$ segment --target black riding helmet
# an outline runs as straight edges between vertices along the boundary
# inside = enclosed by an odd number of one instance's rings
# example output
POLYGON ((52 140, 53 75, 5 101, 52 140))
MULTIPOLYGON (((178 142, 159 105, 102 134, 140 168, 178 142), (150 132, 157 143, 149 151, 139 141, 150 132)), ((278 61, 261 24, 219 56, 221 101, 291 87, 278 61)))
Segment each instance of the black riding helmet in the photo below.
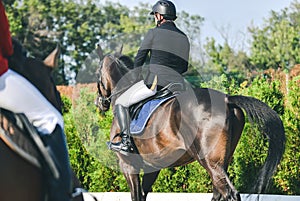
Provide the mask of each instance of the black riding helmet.
POLYGON ((159 0, 152 8, 152 12, 149 14, 154 15, 156 13, 163 15, 166 20, 175 20, 177 18, 176 14, 176 10, 175 6, 171 1, 165 0, 159 0))

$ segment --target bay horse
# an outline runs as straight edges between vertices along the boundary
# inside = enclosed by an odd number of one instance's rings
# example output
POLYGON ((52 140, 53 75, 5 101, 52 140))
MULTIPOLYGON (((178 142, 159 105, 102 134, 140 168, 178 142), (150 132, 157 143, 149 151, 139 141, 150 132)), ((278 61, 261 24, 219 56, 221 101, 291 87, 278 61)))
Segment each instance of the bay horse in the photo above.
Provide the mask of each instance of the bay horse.
MULTIPOLYGON (((253 97, 225 94, 219 91, 208 88, 197 88, 187 87, 186 91, 180 92, 175 98, 171 98, 157 108, 148 121, 142 135, 131 135, 137 152, 126 155, 117 152, 120 169, 123 173, 129 186, 132 201, 145 201, 148 193, 152 191, 152 185, 155 181, 161 169, 171 167, 181 166, 196 161, 206 169, 212 179, 213 189, 212 201, 241 201, 241 196, 231 182, 227 174, 227 170, 244 128, 245 120, 245 112, 252 124, 257 125, 258 129, 269 144, 268 153, 251 193, 261 194, 267 190, 269 180, 275 171, 277 166, 280 162, 285 149, 285 134, 283 124, 278 114, 263 102, 253 97), (143 169, 142 181, 140 181, 140 174, 143 169)), ((125 76, 131 72, 118 57, 113 54, 103 55, 100 46, 97 50, 101 61, 97 73, 98 96, 95 102, 101 112, 108 111, 111 105, 113 110, 116 98, 133 82, 125 76)), ((116 134, 120 132, 117 120, 114 116, 110 132, 110 141, 119 141, 120 137, 116 134)))
MULTIPOLYGON (((47 187, 44 174, 41 169, 41 162, 38 160, 40 156, 37 150, 30 139, 26 137, 25 131, 15 122, 13 122, 11 117, 4 114, 5 110, 1 109, 0 116, 0 131, 1 135, 0 142, 0 201, 47 201, 47 187), (13 137, 19 141, 17 142, 12 142, 13 137), (5 137, 6 135, 11 137, 5 137)), ((10 68, 27 78, 32 84, 36 86, 39 90, 55 108, 61 112, 62 110, 62 103, 61 98, 52 77, 52 69, 57 66, 57 62, 60 51, 60 47, 58 46, 48 55, 44 61, 34 58, 25 57, 22 46, 16 39, 13 39, 14 51, 14 55, 9 60, 9 64, 10 68)), ((73 188, 81 188, 80 183, 73 171, 73 188)), ((73 198, 74 201, 83 201, 83 196, 80 192, 79 195, 73 198)))

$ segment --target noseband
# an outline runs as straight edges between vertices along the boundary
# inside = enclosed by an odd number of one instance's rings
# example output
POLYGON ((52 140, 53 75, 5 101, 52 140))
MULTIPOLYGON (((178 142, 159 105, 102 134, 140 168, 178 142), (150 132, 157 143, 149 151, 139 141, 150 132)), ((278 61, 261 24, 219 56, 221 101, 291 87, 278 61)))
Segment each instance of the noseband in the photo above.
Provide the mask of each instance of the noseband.
POLYGON ((111 103, 111 98, 113 94, 112 94, 108 97, 103 96, 100 89, 100 86, 101 84, 103 88, 103 83, 101 82, 97 82, 98 94, 96 99, 95 104, 98 108, 102 108, 102 105, 107 106, 109 106, 111 103))

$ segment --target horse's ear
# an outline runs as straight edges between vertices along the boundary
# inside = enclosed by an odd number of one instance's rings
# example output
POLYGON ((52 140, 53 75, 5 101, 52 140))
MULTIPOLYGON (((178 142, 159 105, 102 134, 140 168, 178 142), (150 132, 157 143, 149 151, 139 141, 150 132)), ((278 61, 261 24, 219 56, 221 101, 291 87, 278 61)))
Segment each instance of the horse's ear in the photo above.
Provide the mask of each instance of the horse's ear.
POLYGON ((103 51, 99 43, 96 44, 97 48, 96 46, 96 51, 101 61, 104 57, 103 51))
POLYGON ((50 67, 54 68, 58 66, 58 60, 60 53, 60 51, 61 49, 59 44, 58 43, 56 47, 44 60, 44 64, 50 67))

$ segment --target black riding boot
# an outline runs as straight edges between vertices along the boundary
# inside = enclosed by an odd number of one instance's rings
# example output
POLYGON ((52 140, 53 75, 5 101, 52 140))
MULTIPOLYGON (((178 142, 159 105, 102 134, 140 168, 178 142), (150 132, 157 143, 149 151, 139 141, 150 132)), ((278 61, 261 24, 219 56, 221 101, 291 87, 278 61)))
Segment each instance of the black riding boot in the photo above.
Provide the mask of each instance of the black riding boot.
POLYGON ((131 153, 134 151, 133 148, 130 138, 129 133, 130 124, 129 117, 130 119, 128 108, 121 106, 123 105, 117 104, 115 107, 115 113, 117 117, 121 132, 115 136, 119 136, 122 138, 121 141, 115 143, 113 142, 108 142, 108 148, 114 151, 119 152, 126 155, 129 153, 131 153))
POLYGON ((46 175, 49 187, 49 201, 70 201, 72 188, 71 174, 71 170, 66 142, 65 135, 61 127, 57 125, 55 129, 50 135, 42 135, 42 139, 45 145, 48 149, 50 154, 54 160, 58 170, 59 174, 59 178, 55 179, 53 175, 48 171, 46 175))

